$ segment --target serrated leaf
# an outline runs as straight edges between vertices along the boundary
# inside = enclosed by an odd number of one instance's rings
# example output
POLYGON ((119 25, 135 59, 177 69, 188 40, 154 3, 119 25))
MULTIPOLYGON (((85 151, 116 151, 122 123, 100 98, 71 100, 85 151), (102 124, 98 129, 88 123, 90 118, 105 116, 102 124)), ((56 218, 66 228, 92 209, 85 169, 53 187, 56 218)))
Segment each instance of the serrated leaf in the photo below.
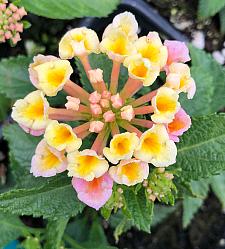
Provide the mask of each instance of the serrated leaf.
POLYGON ((149 233, 150 231, 150 227, 152 219, 154 203, 152 202, 147 201, 145 195, 144 190, 140 191, 136 194, 131 190, 133 189, 126 189, 124 192, 124 196, 125 198, 127 211, 128 211, 135 226, 140 230, 142 230, 149 233))
POLYGON ((184 200, 183 201, 183 208, 182 223, 184 228, 186 228, 191 222, 194 216, 202 205, 205 198, 207 197, 209 189, 209 181, 205 179, 204 180, 194 181, 191 182, 191 188, 193 193, 196 197, 185 196, 184 200))
POLYGON ((74 216, 83 210, 84 205, 77 199, 75 191, 72 187, 70 179, 64 175, 58 175, 60 176, 52 177, 48 182, 46 179, 46 184, 38 188, 34 188, 28 189, 27 188, 12 190, 8 192, 4 193, 0 195, 0 211, 7 212, 14 214, 23 215, 32 215, 35 217, 43 216, 45 218, 57 219, 58 218, 65 217, 63 218, 74 216))
POLYGON ((219 15, 220 19, 220 30, 222 34, 225 34, 225 7, 220 11, 219 15))
POLYGON ((202 178, 206 178, 225 170, 225 153, 224 155, 225 147, 225 115, 221 114, 219 115, 213 114, 215 115, 211 115, 197 118, 193 118, 192 123, 191 129, 183 135, 180 142, 177 147, 178 147, 177 162, 175 166, 182 169, 181 175, 180 176, 184 179, 188 181, 193 180, 197 180, 202 178))
POLYGON ((14 125, 9 125, 4 127, 3 130, 3 135, 5 139, 9 142, 10 150, 14 157, 17 162, 23 167, 30 168, 31 163, 31 159, 34 154, 37 145, 41 139, 42 138, 36 137, 34 137, 30 135, 25 133, 17 124, 12 124, 14 125))
POLYGON ((13 57, 6 59, 2 59, 0 62, 0 93, 4 94, 5 95, 9 98, 15 100, 19 98, 22 98, 32 91, 34 90, 34 88, 30 82, 29 80, 28 71, 28 67, 31 61, 31 58, 23 56, 19 56, 17 57, 13 57))
POLYGON ((46 235, 47 241, 44 247, 44 249, 60 249, 61 244, 63 235, 67 225, 69 219, 63 217, 56 220, 49 220, 47 226, 47 231, 46 229, 47 234, 46 235))
POLYGON ((92 16, 97 17, 106 16, 112 12, 116 7, 119 3, 119 0, 103 0, 105 1, 97 0, 56 0, 58 1, 52 0, 31 0, 33 1, 27 0, 20 0, 20 6, 24 6, 26 10, 37 15, 55 19, 72 19, 76 17, 92 16))
POLYGON ((151 226, 154 227, 161 223, 166 219, 173 213, 174 213, 177 208, 176 206, 170 206, 158 205, 154 205, 154 212, 152 220, 151 226))
MULTIPOLYGON (((112 67, 112 60, 111 60, 104 54, 91 54, 89 57, 90 64, 93 69, 99 68, 103 70, 103 78, 106 83, 109 84, 110 82, 112 67)), ((84 70, 83 66, 79 60, 77 58, 76 63, 76 65, 78 68, 81 81, 82 84, 85 89, 90 92, 91 91, 93 91, 93 89, 90 83, 84 70)), ((121 64, 119 79, 119 88, 120 90, 125 83, 128 78, 128 76, 127 69, 123 66, 121 64)))
POLYGON ((220 201, 223 207, 224 210, 225 208, 225 190, 224 192, 225 188, 225 173, 222 173, 222 174, 215 176, 213 176, 210 180, 211 186, 213 191, 220 201))
POLYGON ((192 61, 191 73, 196 83, 197 90, 196 94, 192 100, 187 100, 186 96, 182 96, 181 101, 183 107, 190 115, 195 116, 210 114, 214 113, 218 111, 225 106, 224 98, 225 94, 225 69, 213 59, 213 57, 202 50, 196 48, 190 45, 189 47, 191 55, 192 61))
POLYGON ((9 112, 10 104, 10 100, 4 96, 5 95, 0 94, 0 122, 4 120, 7 116, 8 110, 9 112))
POLYGON ((7 214, 0 212, 0 225, 1 229, 0 244, 0 248, 2 248, 11 241, 16 239, 23 235, 25 234, 23 233, 27 230, 26 227, 20 220, 17 216, 7 214))
POLYGON ((183 200, 183 210, 182 223, 184 228, 185 228, 189 225, 195 214, 199 209, 202 205, 203 204, 203 200, 199 198, 187 197, 183 200))
POLYGON ((225 5, 225 0, 199 0, 198 10, 198 14, 200 18, 206 18, 208 17, 213 16, 221 10, 225 5))

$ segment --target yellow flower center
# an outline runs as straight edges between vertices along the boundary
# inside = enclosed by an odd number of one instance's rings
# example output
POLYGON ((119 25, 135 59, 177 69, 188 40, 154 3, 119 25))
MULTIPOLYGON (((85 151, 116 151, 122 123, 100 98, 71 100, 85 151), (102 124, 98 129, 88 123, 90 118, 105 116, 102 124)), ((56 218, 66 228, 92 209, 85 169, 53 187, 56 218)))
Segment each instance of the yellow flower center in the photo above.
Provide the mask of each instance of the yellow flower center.
POLYGON ((122 155, 127 154, 129 152, 130 148, 130 142, 128 138, 118 138, 116 142, 115 140, 115 144, 113 145, 113 149, 115 150, 117 154, 122 155))
POLYGON ((144 151, 149 152, 155 154, 159 154, 161 150, 161 145, 159 136, 157 134, 151 133, 152 134, 148 134, 146 138, 144 138, 142 145, 143 150, 146 150, 144 151))
POLYGON ((148 71, 148 70, 143 63, 140 65, 135 66, 133 67, 135 68, 131 69, 131 73, 136 76, 141 78, 145 78, 148 71))
POLYGON ((118 54, 122 55, 126 55, 128 53, 127 48, 127 43, 126 39, 125 39, 121 37, 122 38, 119 38, 113 41, 112 42, 110 48, 111 46, 110 50, 115 53, 118 54))
POLYGON ((59 145, 66 142, 70 142, 73 138, 73 137, 71 133, 66 127, 62 126, 58 126, 55 131, 56 137, 55 135, 54 143, 58 145, 59 145))
POLYGON ((149 44, 144 47, 145 48, 139 49, 139 51, 137 52, 141 53, 143 58, 146 58, 153 62, 155 62, 155 63, 160 61, 160 48, 157 46, 151 45, 153 44, 149 44))
POLYGON ((61 68, 60 69, 58 68, 54 68, 48 71, 48 73, 47 78, 48 82, 54 86, 55 87, 59 86, 63 81, 65 76, 65 69, 61 68))
POLYGON ((57 156, 54 155, 51 151, 47 149, 45 150, 47 150, 46 153, 46 154, 43 159, 43 166, 45 170, 51 169, 57 166, 60 162, 60 161, 57 156))
POLYGON ((122 166, 121 173, 123 175, 127 176, 127 178, 131 181, 132 181, 136 180, 139 174, 139 164, 135 162, 133 162, 122 166))
POLYGON ((99 161, 99 159, 93 156, 86 155, 84 156, 79 156, 78 159, 78 172, 80 176, 85 176, 95 169, 95 168, 99 161))
POLYGON ((161 112, 171 112, 175 111, 176 107, 176 101, 170 97, 166 96, 160 96, 158 97, 157 98, 156 102, 157 109, 161 112))
POLYGON ((31 119, 42 119, 44 115, 44 106, 43 101, 41 98, 33 103, 31 103, 24 109, 23 114, 26 118, 31 119))

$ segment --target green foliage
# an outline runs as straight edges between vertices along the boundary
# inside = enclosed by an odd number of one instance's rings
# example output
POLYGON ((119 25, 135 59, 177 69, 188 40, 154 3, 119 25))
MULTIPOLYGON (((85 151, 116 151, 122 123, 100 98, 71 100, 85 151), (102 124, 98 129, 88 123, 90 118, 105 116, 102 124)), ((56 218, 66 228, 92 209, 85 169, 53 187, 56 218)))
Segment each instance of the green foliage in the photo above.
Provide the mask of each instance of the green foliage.
POLYGON ((176 187, 173 182, 168 176, 168 174, 172 174, 168 171, 165 171, 161 172, 160 170, 156 168, 151 171, 148 178, 148 189, 149 187, 152 192, 150 193, 156 197, 157 197, 157 200, 166 204, 174 205, 175 199, 175 198, 177 191, 176 187))
POLYGON ((175 206, 169 206, 159 205, 155 205, 154 208, 154 213, 153 218, 151 224, 152 227, 154 227, 161 223, 162 222, 166 219, 173 213, 174 213, 177 207, 175 206))
POLYGON ((76 194, 72 186, 69 178, 63 174, 59 176, 53 177, 49 180, 45 182, 46 183, 39 187, 17 189, 9 191, 0 195, 0 211, 8 212, 13 214, 24 215, 32 215, 36 217, 41 216, 47 218, 56 219, 62 217, 70 217, 76 215, 83 210, 84 205, 77 199, 76 194))
POLYGON ((4 96, 5 95, 0 94, 0 122, 4 120, 7 116, 7 113, 10 107, 10 100, 4 96))
POLYGON ((210 180, 211 186, 213 191, 220 201, 223 207, 224 210, 225 208, 225 191, 224 193, 225 185, 225 173, 222 173, 222 174, 215 176, 213 176, 210 180))
POLYGON ((225 7, 220 11, 219 15, 220 19, 220 30, 224 35, 225 33, 225 7))
POLYGON ((11 215, 4 213, 0 212, 0 225, 1 229, 0 244, 0 248, 2 248, 12 240, 14 240, 18 238, 20 236, 24 235, 24 234, 27 229, 26 227, 20 220, 17 216, 11 215))
POLYGON ((193 193, 196 197, 192 197, 186 196, 183 201, 183 214, 182 219, 184 229, 185 228, 189 225, 195 214, 202 205, 204 200, 207 196, 209 188, 209 185, 207 180, 202 180, 200 181, 195 181, 191 182, 192 189, 193 193))
POLYGON ((39 239, 36 237, 28 236, 21 244, 21 248, 26 249, 42 249, 39 239))
POLYGON ((182 169, 181 176, 183 179, 188 181, 192 180, 197 180, 202 178, 206 178, 225 170, 225 157, 224 153, 225 147, 225 115, 211 115, 197 118, 193 118, 192 122, 192 126, 190 130, 183 135, 180 142, 177 147, 178 147, 177 162, 175 166, 182 169))
MULTIPOLYGON (((103 76, 104 80, 108 85, 110 82, 110 80, 112 68, 112 61, 104 54, 92 54, 89 56, 90 64, 93 69, 99 68, 103 70, 103 76)), ((81 82, 83 86, 87 91, 91 91, 93 90, 89 80, 88 79, 83 67, 83 66, 79 60, 77 58, 76 60, 76 65, 79 71, 81 82)), ((119 77, 119 81, 120 85, 119 84, 119 88, 120 90, 125 83, 128 78, 128 76, 127 69, 123 66, 121 65, 120 73, 119 77)))
POLYGON ((116 249, 116 247, 113 247, 109 246, 105 233, 99 218, 97 216, 93 215, 92 216, 92 223, 88 222, 87 218, 88 217, 84 216, 78 218, 76 217, 74 221, 70 223, 69 224, 66 230, 66 232, 64 236, 65 241, 73 247, 71 248, 78 249, 116 249))
POLYGON ((191 116, 195 116, 211 114, 216 112, 225 106, 224 102, 225 90, 225 69, 213 59, 211 55, 205 52, 190 45, 189 47, 192 60, 191 74, 194 79, 196 83, 197 90, 195 95, 192 100, 188 100, 185 95, 181 97, 181 103, 184 108, 191 116))
POLYGON ((119 0, 103 0, 105 1, 97 0, 56 0, 58 1, 52 0, 31 0, 33 1, 27 0, 21 0, 20 5, 25 7, 25 9, 29 12, 42 16, 55 19, 72 19, 76 17, 92 16, 97 17, 106 16, 112 12, 116 7, 119 3, 119 0))
POLYGON ((46 238, 47 240, 47 241, 44 248, 47 249, 60 249, 61 244, 63 235, 67 225, 69 219, 63 217, 56 220, 50 220, 48 221, 46 238))
POLYGON ((199 17, 203 19, 208 17, 213 16, 221 10, 225 5, 225 0, 199 0, 198 13, 199 17))
POLYGON ((11 153, 14 155, 16 161, 23 167, 30 168, 32 155, 33 157, 35 150, 35 149, 40 140, 40 138, 38 137, 34 137, 30 135, 25 133, 17 124, 12 124, 14 125, 9 125, 4 127, 3 131, 3 135, 4 137, 9 143, 11 153))
POLYGON ((32 91, 34 90, 34 88, 30 82, 29 79, 28 71, 28 67, 31 61, 31 58, 23 56, 17 56, 19 57, 14 57, 6 59, 2 59, 0 62, 0 93, 4 94, 4 95, 13 100, 15 100, 19 98, 22 98, 32 91))
POLYGON ((136 227, 140 230, 142 230, 146 232, 150 232, 150 226, 153 214, 154 203, 147 200, 146 199, 145 193, 143 189, 139 191, 136 193, 131 189, 126 189, 124 190, 124 194, 126 205, 126 210, 128 211, 130 218, 133 222, 136 227))

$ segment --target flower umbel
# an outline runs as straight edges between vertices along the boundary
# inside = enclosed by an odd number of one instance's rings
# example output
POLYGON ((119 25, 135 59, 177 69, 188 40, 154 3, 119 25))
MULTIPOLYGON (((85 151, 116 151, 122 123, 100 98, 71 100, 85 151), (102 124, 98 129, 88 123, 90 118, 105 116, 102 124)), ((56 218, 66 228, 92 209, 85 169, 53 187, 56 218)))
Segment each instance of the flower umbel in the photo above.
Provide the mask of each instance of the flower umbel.
POLYGON ((35 176, 50 177, 67 170, 69 177, 73 177, 72 184, 77 193, 78 199, 97 210, 103 206, 112 206, 111 210, 125 207, 122 185, 130 186, 145 187, 148 201, 167 201, 167 196, 171 197, 171 189, 175 189, 172 181, 173 173, 165 173, 165 168, 176 162, 177 150, 175 142, 179 142, 179 137, 191 127, 191 120, 187 113, 182 109, 178 99, 181 92, 186 92, 189 98, 193 97, 196 89, 194 81, 191 76, 189 67, 184 63, 190 59, 186 44, 175 41, 167 41, 163 44, 157 32, 151 32, 146 36, 138 38, 138 25, 134 15, 126 11, 116 16, 105 30, 101 42, 93 30, 84 27, 72 29, 65 34, 59 44, 59 58, 52 56, 37 55, 29 67, 30 80, 38 90, 30 93, 23 99, 17 100, 13 108, 12 117, 24 130, 32 135, 45 135, 39 144, 33 157, 31 171, 35 176), (92 88, 88 92, 85 87, 81 86, 70 79, 73 69, 67 59, 71 59, 76 56, 81 63, 92 88), (108 70, 94 65, 89 56, 92 52, 96 54, 101 52, 105 53, 108 60, 112 60, 112 66, 111 75, 107 75, 108 70), (47 98, 57 95, 62 90, 67 94, 64 106, 59 103, 54 107, 50 107, 47 98), (128 69, 128 80, 124 83, 120 82, 120 71, 122 64, 128 69), (160 71, 166 71, 166 82, 162 83, 159 77, 160 71), (145 87, 146 94, 142 96, 139 90, 145 87), (150 91, 150 84, 157 90, 150 91), (163 189, 164 182, 168 189, 163 189), (157 191, 162 190, 161 196, 157 191))

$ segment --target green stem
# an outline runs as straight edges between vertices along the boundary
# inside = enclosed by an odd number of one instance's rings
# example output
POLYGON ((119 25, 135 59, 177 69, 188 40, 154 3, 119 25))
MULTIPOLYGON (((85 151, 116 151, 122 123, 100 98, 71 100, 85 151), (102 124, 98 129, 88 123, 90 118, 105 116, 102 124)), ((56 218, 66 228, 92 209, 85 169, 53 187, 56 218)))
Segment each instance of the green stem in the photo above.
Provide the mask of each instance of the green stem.
POLYGON ((72 238, 68 235, 66 234, 65 233, 63 237, 66 242, 70 244, 73 248, 74 249, 86 249, 80 245, 72 238))

